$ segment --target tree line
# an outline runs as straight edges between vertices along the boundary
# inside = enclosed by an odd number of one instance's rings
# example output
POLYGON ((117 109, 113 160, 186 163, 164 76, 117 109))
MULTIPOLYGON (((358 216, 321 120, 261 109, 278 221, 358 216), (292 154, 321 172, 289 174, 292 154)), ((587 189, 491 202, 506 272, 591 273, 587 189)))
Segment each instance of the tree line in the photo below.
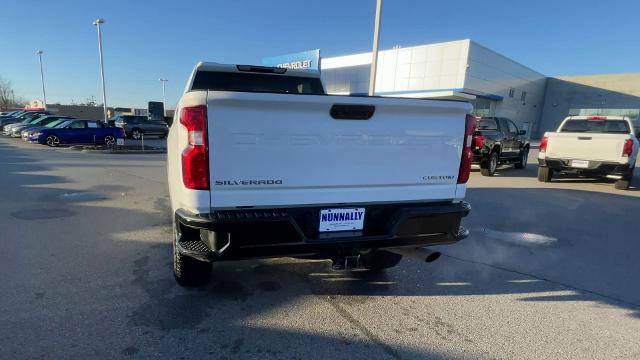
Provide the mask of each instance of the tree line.
POLYGON ((0 77, 0 110, 5 110, 13 108, 20 108, 25 106, 28 101, 22 97, 16 95, 13 89, 13 85, 11 81, 0 77))

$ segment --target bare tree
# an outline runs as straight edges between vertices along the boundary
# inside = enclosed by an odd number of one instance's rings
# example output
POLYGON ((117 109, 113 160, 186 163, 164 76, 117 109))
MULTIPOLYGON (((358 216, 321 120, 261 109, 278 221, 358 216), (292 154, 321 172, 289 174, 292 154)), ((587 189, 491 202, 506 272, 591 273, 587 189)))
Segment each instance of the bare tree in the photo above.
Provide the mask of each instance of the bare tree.
POLYGON ((12 82, 4 79, 0 76, 0 110, 4 110, 12 108, 20 108, 24 106, 28 103, 28 100, 21 96, 17 96, 14 91, 12 82))
POLYGON ((14 105, 15 97, 11 81, 5 80, 0 77, 0 110, 3 110, 13 106, 14 105))

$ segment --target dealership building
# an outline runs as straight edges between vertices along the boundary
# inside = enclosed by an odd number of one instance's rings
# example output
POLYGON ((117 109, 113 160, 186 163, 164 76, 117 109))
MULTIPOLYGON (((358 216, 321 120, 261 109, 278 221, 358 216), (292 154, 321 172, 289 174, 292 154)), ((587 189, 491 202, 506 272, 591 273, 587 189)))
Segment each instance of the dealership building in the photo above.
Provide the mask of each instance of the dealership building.
MULTIPOLYGON (((458 100, 468 101, 473 104, 475 114, 482 116, 498 116, 512 119, 533 138, 538 138, 546 131, 555 129, 561 120, 568 115, 628 115, 637 123, 640 110, 640 74, 613 74, 586 76, 549 77, 473 41, 465 40, 383 50, 379 52, 376 77, 375 95, 431 99, 458 100)), ((321 76, 327 92, 331 94, 364 95, 368 92, 371 52, 350 55, 324 58, 320 61, 321 76)))

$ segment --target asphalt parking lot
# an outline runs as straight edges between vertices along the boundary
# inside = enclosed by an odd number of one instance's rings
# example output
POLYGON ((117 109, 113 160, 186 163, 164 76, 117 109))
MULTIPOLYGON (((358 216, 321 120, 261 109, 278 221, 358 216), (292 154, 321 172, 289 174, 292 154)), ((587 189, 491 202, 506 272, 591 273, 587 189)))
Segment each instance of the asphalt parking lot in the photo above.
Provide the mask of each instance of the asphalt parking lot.
POLYGON ((17 139, 0 138, 0 275, 0 359, 45 358, 133 358, 322 359, 436 359, 457 358, 480 359, 640 359, 640 270, 639 255, 640 174, 636 174, 630 191, 616 191, 611 184, 565 179, 548 184, 537 183, 535 160, 525 170, 505 169, 492 179, 473 172, 467 197, 474 209, 465 222, 472 235, 459 244, 439 248, 445 256, 430 265, 411 258, 383 274, 331 271, 328 262, 281 259, 222 263, 214 265, 214 279, 204 288, 186 289, 176 286, 171 273, 171 235, 164 155, 91 154, 26 144, 17 139))

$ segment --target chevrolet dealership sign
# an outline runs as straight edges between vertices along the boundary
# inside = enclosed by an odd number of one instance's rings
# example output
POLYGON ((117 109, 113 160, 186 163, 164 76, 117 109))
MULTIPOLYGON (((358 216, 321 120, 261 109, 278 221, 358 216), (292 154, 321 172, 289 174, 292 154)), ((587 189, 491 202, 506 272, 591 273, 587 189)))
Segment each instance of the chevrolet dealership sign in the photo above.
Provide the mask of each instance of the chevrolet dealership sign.
POLYGON ((320 50, 318 49, 290 54, 267 58, 262 59, 262 65, 267 66, 291 69, 299 69, 320 70, 320 50))

